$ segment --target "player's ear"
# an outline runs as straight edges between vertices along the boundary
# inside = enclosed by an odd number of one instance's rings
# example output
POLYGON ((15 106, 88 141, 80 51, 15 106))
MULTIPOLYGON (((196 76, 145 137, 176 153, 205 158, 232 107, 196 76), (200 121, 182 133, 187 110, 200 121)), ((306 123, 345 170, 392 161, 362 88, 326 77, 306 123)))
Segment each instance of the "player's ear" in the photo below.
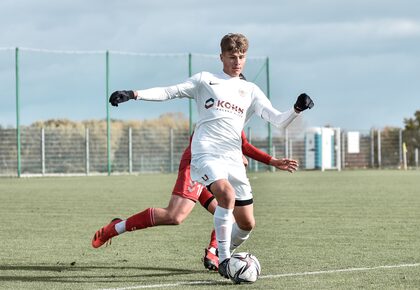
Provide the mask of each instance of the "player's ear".
POLYGON ((220 59, 223 63, 223 54, 221 52, 220 57, 220 59))

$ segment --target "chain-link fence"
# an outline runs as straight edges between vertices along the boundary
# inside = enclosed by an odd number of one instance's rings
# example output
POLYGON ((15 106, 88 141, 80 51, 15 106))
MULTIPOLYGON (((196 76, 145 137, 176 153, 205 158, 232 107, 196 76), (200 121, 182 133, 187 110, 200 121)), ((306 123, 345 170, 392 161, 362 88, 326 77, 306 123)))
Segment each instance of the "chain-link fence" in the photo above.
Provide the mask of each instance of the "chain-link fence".
MULTIPOLYGON (((26 175, 79 174, 99 174, 108 172, 107 139, 107 133, 106 122, 97 122, 94 126, 86 127, 81 124, 77 126, 38 128, 21 128, 21 174, 26 175)), ((131 127, 118 122, 112 124, 111 161, 111 171, 115 173, 169 172, 175 172, 182 154, 189 141, 189 131, 187 125, 185 129, 161 128, 152 127, 148 128, 131 127)), ((17 170, 16 129, 0 129, 0 175, 17 175, 17 170)))
MULTIPOLYGON (((152 119, 168 113, 181 113, 188 117, 188 129, 191 134, 196 117, 193 100, 176 100, 157 104, 153 102, 143 102, 139 105, 126 105, 111 109, 108 100, 110 92, 121 89, 139 89, 176 84, 201 71, 217 72, 221 70, 219 55, 210 55, 186 53, 171 53, 163 54, 110 51, 72 51, 26 48, 0 48, 0 82, 2 86, 0 93, 0 127, 5 137, 1 140, 2 152, 2 161, 0 174, 17 171, 18 176, 25 173, 70 172, 81 172, 83 167, 74 165, 74 162, 83 163, 81 159, 89 159, 84 171, 102 172, 104 159, 97 159, 96 154, 101 154, 105 147, 107 157, 105 161, 108 174, 114 171, 123 171, 119 161, 111 162, 115 153, 111 147, 111 120, 121 120, 152 119), (39 134, 32 133, 34 123, 47 120, 69 120, 82 122, 92 120, 106 120, 105 130, 101 136, 92 133, 99 129, 94 127, 78 128, 78 132, 70 132, 65 136, 55 129, 49 127, 41 130, 36 126, 35 132, 43 132, 39 134), (95 150, 85 151, 77 149, 85 146, 86 138, 95 146, 95 150), (36 152, 32 150, 33 142, 44 146, 36 152), (70 153, 74 153, 72 165, 68 165, 68 161, 70 153), (10 156, 15 156, 16 161, 11 162, 10 156), (54 156, 47 154, 59 154, 54 156)), ((269 95, 268 68, 268 58, 249 56, 244 73, 249 81, 254 82, 269 95)), ((156 167, 143 162, 141 166, 143 171, 156 171, 156 167)), ((134 141, 144 135, 133 128, 131 132, 134 141)), ((133 150, 133 170, 136 170, 136 157, 137 151, 133 150)), ((268 128, 259 134, 269 136, 271 132, 268 128)))
MULTIPOLYGON (((0 97, 0 176, 64 174, 90 174, 156 172, 176 172, 181 154, 186 146, 196 117, 194 108, 188 100, 178 100, 156 104, 152 102, 123 106, 110 110, 107 100, 110 92, 119 89, 139 89, 177 83, 200 71, 220 71, 220 62, 217 55, 207 55, 182 53, 178 54, 155 54, 108 51, 62 51, 26 48, 0 48, 0 81, 2 87, 0 97), (152 119, 169 113, 179 113, 190 118, 171 120, 171 124, 140 125, 130 120, 152 119)), ((420 142, 419 131, 386 128, 381 130, 358 131, 358 146, 358 151, 350 150, 346 130, 336 131, 331 158, 333 168, 339 169, 354 168, 418 168, 418 149, 420 142)), ((272 129, 258 121, 251 121, 246 130, 250 142, 257 147, 278 157, 296 158, 304 169, 308 165, 308 150, 307 134, 298 118, 290 130, 272 129)), ((269 95, 269 58, 249 57, 245 72, 247 79, 255 83, 269 95)), ((249 168, 254 171, 268 170, 267 166, 251 160, 249 168)))
MULTIPOLYGON (((106 122, 102 121, 94 125, 84 124, 77 126, 34 128, 23 128, 21 132, 22 142, 21 170, 24 175, 85 174, 104 174, 108 172, 106 132, 106 122)), ((112 122, 111 165, 111 173, 176 172, 181 156, 189 141, 189 131, 185 120, 183 128, 174 128, 135 126, 121 122, 112 122)), ((418 149, 413 140, 419 140, 420 131, 405 131, 398 129, 384 130, 357 131, 360 135, 359 152, 349 152, 349 144, 346 140, 348 132, 341 130, 341 148, 333 154, 341 154, 341 158, 333 158, 341 162, 335 166, 340 169, 387 168, 403 168, 405 156, 408 169, 418 169, 418 149), (403 150, 406 143, 407 151, 403 150)), ((288 157, 298 160, 303 168, 305 163, 305 134, 301 132, 285 131, 282 135, 274 137, 272 151, 277 158, 288 157)), ((0 129, 0 175, 12 176, 17 175, 16 129, 0 129)), ((268 138, 254 137, 252 130, 248 128, 247 133, 250 143, 268 153, 268 138)), ((265 171, 269 169, 266 165, 250 160, 249 171, 265 171)))

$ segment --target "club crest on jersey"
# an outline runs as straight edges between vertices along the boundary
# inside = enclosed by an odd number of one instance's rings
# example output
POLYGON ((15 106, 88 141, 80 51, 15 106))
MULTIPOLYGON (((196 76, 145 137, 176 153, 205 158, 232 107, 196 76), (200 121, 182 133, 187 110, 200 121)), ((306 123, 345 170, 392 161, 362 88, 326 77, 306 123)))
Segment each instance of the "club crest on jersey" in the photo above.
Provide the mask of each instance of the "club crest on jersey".
POLYGON ((215 99, 211 98, 207 100, 206 100, 205 104, 205 108, 207 109, 211 108, 214 104, 214 100, 215 99))
POLYGON ((213 98, 209 98, 205 103, 205 108, 208 109, 214 106, 216 110, 232 113, 241 116, 244 114, 244 109, 235 104, 232 103, 227 101, 214 99, 213 98))

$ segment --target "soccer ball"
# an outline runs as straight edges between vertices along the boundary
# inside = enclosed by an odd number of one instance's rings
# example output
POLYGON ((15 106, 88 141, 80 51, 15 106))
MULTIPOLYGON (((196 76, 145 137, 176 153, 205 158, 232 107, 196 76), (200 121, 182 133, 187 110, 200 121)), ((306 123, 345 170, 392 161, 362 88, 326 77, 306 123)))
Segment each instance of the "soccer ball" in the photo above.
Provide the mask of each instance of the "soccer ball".
POLYGON ((257 258, 253 255, 249 253, 245 252, 239 252, 241 253, 236 253, 232 255, 228 263, 227 267, 227 271, 230 278, 235 284, 246 283, 252 283, 257 280, 261 273, 261 267, 259 262, 257 258))

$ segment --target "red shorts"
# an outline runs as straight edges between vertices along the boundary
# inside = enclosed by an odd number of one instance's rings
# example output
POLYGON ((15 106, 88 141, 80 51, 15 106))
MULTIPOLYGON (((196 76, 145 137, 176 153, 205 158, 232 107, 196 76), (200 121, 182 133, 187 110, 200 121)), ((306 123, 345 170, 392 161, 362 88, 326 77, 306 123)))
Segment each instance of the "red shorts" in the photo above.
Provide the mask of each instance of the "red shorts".
POLYGON ((203 190, 206 190, 204 186, 197 182, 192 181, 190 175, 190 165, 191 159, 182 159, 179 166, 178 175, 175 186, 174 186, 172 194, 180 196, 191 200, 195 202, 198 200, 203 190))

